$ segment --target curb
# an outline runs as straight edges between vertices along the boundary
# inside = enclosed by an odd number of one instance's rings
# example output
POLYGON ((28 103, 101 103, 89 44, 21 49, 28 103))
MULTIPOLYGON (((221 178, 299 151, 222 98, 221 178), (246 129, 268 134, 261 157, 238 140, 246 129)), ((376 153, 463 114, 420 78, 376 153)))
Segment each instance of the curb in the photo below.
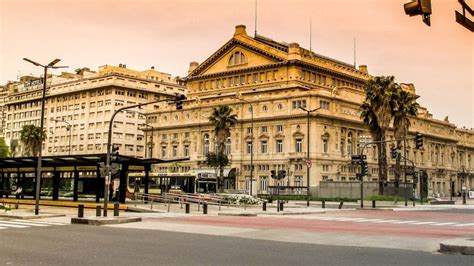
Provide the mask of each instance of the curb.
POLYGON ((356 208, 356 210, 366 210, 381 211, 394 211, 394 209, 392 208, 382 208, 384 207, 376 208, 362 208, 358 207, 360 208, 356 208))
POLYGON ((218 212, 218 216, 239 216, 250 217, 254 217, 258 215, 255 213, 224 213, 220 212, 219 214, 218 212))
POLYGON ((319 211, 305 212, 287 212, 283 211, 281 212, 259 212, 258 215, 301 215, 318 214, 324 214, 327 212, 323 211, 319 211))
POLYGON ((115 218, 111 218, 95 217, 93 218, 71 218, 71 224, 95 225, 98 226, 102 225, 117 224, 136 222, 138 222, 142 221, 142 217, 133 217, 115 218))
POLYGON ((459 238, 457 239, 453 239, 447 240, 440 242, 440 252, 443 253, 449 253, 453 254, 454 253, 459 254, 470 255, 474 255, 474 238, 459 238))

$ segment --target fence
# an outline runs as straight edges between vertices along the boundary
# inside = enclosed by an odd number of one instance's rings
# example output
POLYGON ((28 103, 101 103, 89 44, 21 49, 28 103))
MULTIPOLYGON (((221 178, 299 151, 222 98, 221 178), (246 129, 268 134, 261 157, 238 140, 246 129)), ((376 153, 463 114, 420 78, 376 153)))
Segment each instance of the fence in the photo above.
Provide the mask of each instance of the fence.
MULTIPOLYGON (((310 192, 312 193, 313 197, 328 198, 346 198, 355 199, 360 198, 360 181, 321 181, 318 187, 312 187, 310 192)), ((368 196, 378 195, 379 183, 376 181, 365 181, 363 184, 364 193, 364 197, 370 197, 368 196)), ((400 184, 397 195, 404 196, 404 193, 406 193, 408 197, 412 197, 412 184, 407 184, 407 190, 404 189, 404 184, 400 184)), ((395 192, 395 186, 393 182, 386 182, 384 189, 384 194, 389 195, 393 195, 395 192)))

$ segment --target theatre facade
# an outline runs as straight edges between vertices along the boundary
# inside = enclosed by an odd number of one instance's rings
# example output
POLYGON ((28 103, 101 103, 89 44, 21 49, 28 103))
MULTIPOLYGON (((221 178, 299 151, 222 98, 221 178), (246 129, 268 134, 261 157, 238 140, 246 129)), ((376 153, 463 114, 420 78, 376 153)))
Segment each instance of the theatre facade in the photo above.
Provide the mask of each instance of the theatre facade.
MULTIPOLYGON (((190 157, 189 161, 157 166, 154 171, 162 172, 171 171, 186 172, 194 169, 207 168, 205 161, 207 153, 216 149, 212 125, 208 122, 212 109, 220 105, 230 105, 238 118, 238 122, 231 130, 231 135, 226 144, 226 151, 231 162, 227 170, 236 174, 225 181, 226 189, 247 190, 252 186, 253 194, 266 192, 277 182, 270 178, 270 170, 287 170, 287 175, 282 184, 297 187, 306 187, 307 165, 310 166, 310 190, 316 190, 321 181, 348 182, 355 180, 357 167, 350 162, 351 155, 358 153, 363 144, 371 135, 361 121, 359 107, 364 99, 364 85, 371 77, 366 66, 362 65, 358 67, 307 50, 294 43, 278 42, 259 35, 249 36, 244 25, 237 25, 231 39, 201 63, 191 62, 188 75, 184 80, 189 93, 181 111, 170 106, 148 113, 148 124, 153 125, 153 154, 160 159, 168 159, 190 157), (299 108, 319 109, 311 114, 309 121, 309 164, 308 159, 308 126, 307 113, 299 108), (252 182, 250 168, 252 151, 254 170, 252 182), (253 150, 250 142, 253 134, 253 150)), ((447 195, 451 178, 454 182, 455 191, 461 190, 463 180, 469 189, 474 183, 473 174, 466 174, 462 181, 456 173, 462 171, 474 173, 474 131, 458 128, 447 119, 441 120, 435 119, 426 108, 420 106, 417 118, 413 118, 408 137, 413 138, 416 131, 424 134, 424 147, 416 150, 413 140, 407 141, 407 157, 414 162, 416 168, 427 171, 429 194, 447 195)), ((369 162, 369 174, 365 181, 378 181, 378 160, 375 146, 370 146, 364 150, 369 162)), ((389 182, 394 180, 393 160, 389 159, 389 182)), ((416 95, 413 84, 401 84, 404 89, 416 95)), ((393 132, 388 132, 388 139, 393 138, 393 132)))

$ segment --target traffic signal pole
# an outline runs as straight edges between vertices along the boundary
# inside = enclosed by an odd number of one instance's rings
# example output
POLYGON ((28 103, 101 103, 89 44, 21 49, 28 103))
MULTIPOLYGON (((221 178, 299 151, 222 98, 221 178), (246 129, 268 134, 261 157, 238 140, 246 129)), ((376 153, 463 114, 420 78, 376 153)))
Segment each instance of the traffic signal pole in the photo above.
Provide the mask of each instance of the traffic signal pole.
POLYGON ((106 172, 104 191, 104 205, 103 216, 107 218, 108 196, 108 192, 112 174, 111 169, 111 145, 112 139, 113 123, 115 118, 117 114, 125 110, 131 109, 152 104, 168 101, 177 101, 182 100, 181 96, 174 98, 168 98, 154 101, 150 102, 137 104, 120 108, 114 112, 109 122, 108 139, 107 145, 106 164, 105 168, 106 172))
MULTIPOLYGON (((363 145, 359 155, 358 156, 362 162, 365 155, 364 156, 364 151, 367 146, 370 145, 383 143, 387 143, 401 141, 411 140, 415 140, 416 144, 416 147, 419 148, 423 146, 423 135, 417 132, 416 131, 416 136, 413 138, 408 138, 398 139, 388 140, 376 141, 368 142, 363 145)), ((360 175, 361 187, 361 208, 363 208, 363 200, 364 196, 363 191, 363 178, 365 174, 363 174, 363 165, 361 162, 361 171, 360 175)), ((400 156, 402 157, 407 161, 411 162, 413 166, 414 169, 415 167, 413 161, 409 160, 404 156, 400 156)), ((406 178, 406 166, 405 168, 405 180, 406 178)), ((405 182, 405 187, 406 185, 406 180, 405 182)), ((406 188, 405 190, 405 195, 406 193, 406 188)), ((380 176, 379 179, 381 178, 380 176)))

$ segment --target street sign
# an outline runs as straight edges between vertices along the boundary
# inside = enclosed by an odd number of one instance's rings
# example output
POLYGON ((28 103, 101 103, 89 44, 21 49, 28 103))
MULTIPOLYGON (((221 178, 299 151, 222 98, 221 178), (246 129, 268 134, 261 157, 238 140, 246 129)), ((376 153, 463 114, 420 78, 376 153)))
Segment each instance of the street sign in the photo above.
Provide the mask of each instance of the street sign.
POLYGON ((307 168, 311 168, 312 166, 312 161, 310 160, 306 160, 306 164, 307 168))

